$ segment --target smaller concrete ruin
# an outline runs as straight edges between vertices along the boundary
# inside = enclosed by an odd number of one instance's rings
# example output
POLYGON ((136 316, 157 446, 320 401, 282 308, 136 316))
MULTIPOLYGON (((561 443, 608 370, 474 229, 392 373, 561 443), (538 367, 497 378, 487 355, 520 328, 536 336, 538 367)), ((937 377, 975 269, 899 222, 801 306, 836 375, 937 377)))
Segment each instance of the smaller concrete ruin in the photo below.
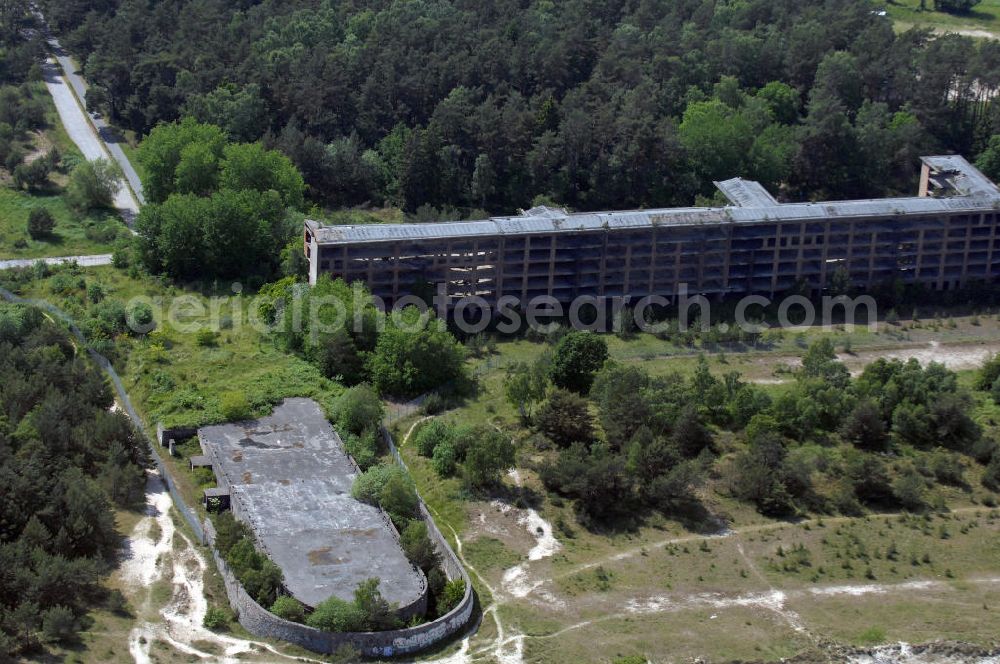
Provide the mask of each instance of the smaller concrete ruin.
POLYGON ((404 617, 423 613, 426 601, 426 580, 421 571, 410 563, 399 545, 398 534, 382 510, 355 500, 349 492, 359 471, 317 403, 308 399, 286 399, 270 416, 258 420, 204 427, 197 434, 206 459, 199 459, 199 465, 213 468, 219 487, 206 491, 206 500, 218 499, 217 507, 227 500, 236 518, 250 526, 259 547, 282 569, 287 592, 311 608, 333 595, 350 602, 357 584, 368 578, 379 577, 384 598, 399 605, 399 614, 404 617))

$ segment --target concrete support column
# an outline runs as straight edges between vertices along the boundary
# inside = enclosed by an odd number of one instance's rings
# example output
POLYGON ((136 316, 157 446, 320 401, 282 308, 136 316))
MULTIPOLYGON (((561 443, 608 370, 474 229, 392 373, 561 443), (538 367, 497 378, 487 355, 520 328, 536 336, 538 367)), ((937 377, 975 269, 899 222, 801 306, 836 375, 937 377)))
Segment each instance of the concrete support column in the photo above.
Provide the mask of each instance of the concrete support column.
POLYGON ((529 273, 530 257, 530 251, 531 237, 525 235, 524 242, 522 274, 522 292, 521 296, 522 304, 525 304, 527 300, 529 273))
POLYGON ((658 239, 657 228, 654 226, 651 232, 651 248, 649 269, 648 278, 648 288, 647 293, 651 294, 656 292, 656 281, 657 241, 658 239))
POLYGON ((731 259, 732 244, 734 224, 731 222, 726 225, 726 236, 721 276, 721 288, 723 293, 728 292, 729 288, 730 275, 729 275, 731 259))
POLYGON ((776 291, 780 266, 781 243, 783 227, 779 221, 776 225, 775 237, 774 240, 775 244, 772 259, 772 274, 770 292, 772 299, 776 291))
POLYGON ((830 223, 828 219, 824 225, 823 246, 821 260, 819 286, 821 290, 826 288, 828 282, 827 278, 828 264, 828 253, 831 239, 830 228, 830 223))
POLYGON ((504 274, 506 264, 505 239, 502 235, 498 240, 494 263, 494 295, 497 301, 503 296, 504 274))
POLYGON ((997 215, 994 213, 983 214, 984 222, 989 224, 991 228, 987 253, 985 277, 987 279, 993 278, 994 272, 992 265, 994 250, 994 244, 997 236, 996 232, 997 228, 997 215))
POLYGON ((966 282, 972 236, 972 219, 970 214, 966 223, 966 232, 963 253, 962 269, 961 271, 960 284, 964 286, 966 282))
POLYGON ((600 261, 600 268, 598 286, 598 292, 599 296, 603 296, 605 292, 606 282, 606 267, 608 248, 608 231, 605 230, 602 237, 602 249, 600 261))
POLYGON ((547 292, 549 296, 553 295, 554 289, 555 272, 557 251, 557 237, 553 234, 550 238, 550 251, 548 265, 548 281, 547 292))
POLYGON ((628 295, 630 286, 631 258, 632 246, 630 242, 626 247, 625 264, 623 280, 623 295, 628 295))
POLYGON ((943 290, 945 286, 945 279, 946 259, 949 253, 951 219, 945 218, 942 232, 942 236, 940 256, 938 263, 938 271, 935 290, 943 290))

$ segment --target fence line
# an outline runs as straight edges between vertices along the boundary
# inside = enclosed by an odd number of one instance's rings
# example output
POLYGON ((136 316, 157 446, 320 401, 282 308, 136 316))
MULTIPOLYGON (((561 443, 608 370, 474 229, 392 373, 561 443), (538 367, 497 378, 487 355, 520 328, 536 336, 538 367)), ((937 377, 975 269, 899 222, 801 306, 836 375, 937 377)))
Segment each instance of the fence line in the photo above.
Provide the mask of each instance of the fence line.
POLYGON ((161 478, 168 490, 178 511, 192 529, 197 539, 201 544, 205 544, 205 536, 200 522, 181 495, 154 444, 142 420, 135 409, 127 393, 120 377, 107 358, 93 349, 73 319, 57 307, 46 301, 18 296, 0 286, 0 296, 13 303, 30 305, 46 311, 66 324, 71 333, 99 367, 108 375, 117 395, 118 401, 138 432, 146 442, 152 459, 161 478))

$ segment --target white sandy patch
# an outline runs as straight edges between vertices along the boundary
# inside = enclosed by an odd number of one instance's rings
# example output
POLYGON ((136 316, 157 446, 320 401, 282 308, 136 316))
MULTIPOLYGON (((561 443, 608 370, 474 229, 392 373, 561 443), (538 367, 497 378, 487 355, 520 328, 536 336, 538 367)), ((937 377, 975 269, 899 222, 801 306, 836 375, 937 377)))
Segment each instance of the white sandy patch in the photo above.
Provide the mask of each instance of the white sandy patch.
POLYGON ((946 587, 944 583, 926 580, 921 580, 889 585, 877 584, 847 585, 830 586, 808 589, 812 595, 827 596, 845 595, 850 596, 861 596, 869 594, 883 594, 893 591, 900 591, 933 589, 946 587))
POLYGON ((538 514, 536 510, 529 508, 524 515, 518 518, 519 523, 523 524, 536 539, 536 544, 529 552, 528 557, 529 561, 536 561, 553 555, 561 546, 557 539, 553 536, 552 526, 538 514))
POLYGON ((118 574, 126 587, 138 587, 147 588, 162 575, 161 558, 171 553, 174 530, 174 524, 167 514, 171 506, 170 494, 164 489, 157 473, 150 473, 147 480, 146 495, 147 500, 146 515, 138 523, 127 541, 125 557, 118 574), (158 538, 154 541, 151 536, 154 523, 159 525, 160 533, 158 538))
POLYGON ((1000 657, 993 656, 987 657, 953 656, 943 654, 937 651, 916 653, 910 645, 904 642, 893 645, 880 646, 871 650, 869 654, 848 656, 846 661, 850 664, 1000 664, 1000 657))
POLYGON ((227 664, 237 664, 250 655, 268 652, 271 660, 284 659, 314 662, 318 664, 319 660, 286 656, 269 645, 217 634, 205 628, 203 622, 208 607, 204 592, 204 576, 208 567, 205 559, 187 536, 176 529, 169 513, 172 501, 157 473, 151 472, 147 481, 147 515, 138 523, 127 541, 125 559, 118 573, 128 593, 142 602, 141 613, 147 615, 151 610, 150 586, 166 578, 170 579, 172 593, 170 601, 159 610, 156 621, 142 621, 130 631, 128 650, 137 664, 151 664, 151 648, 154 641, 160 641, 169 645, 176 651, 195 658, 227 664), (192 645, 196 642, 215 644, 223 652, 222 656, 206 652, 192 645), (159 536, 154 540, 152 536, 154 522, 160 528, 159 536))
MULTIPOLYGON (((538 561, 551 556, 562 547, 554 536, 551 524, 541 517, 534 508, 517 510, 517 520, 537 541, 528 554, 528 560, 504 571, 501 583, 502 589, 514 597, 523 598, 544 584, 545 579, 535 579, 529 576, 527 563, 538 561)), ((516 508, 501 501, 496 500, 492 503, 504 514, 516 508)), ((561 602, 550 593, 546 592, 538 596, 550 604, 554 599, 557 607, 561 602)), ((521 477, 516 468, 508 473, 517 486, 521 486, 521 477)))
POLYGON ((519 598, 523 598, 542 585, 544 581, 538 580, 539 581, 529 579, 526 568, 524 564, 520 564, 506 570, 503 575, 501 583, 503 589, 512 596, 519 598))

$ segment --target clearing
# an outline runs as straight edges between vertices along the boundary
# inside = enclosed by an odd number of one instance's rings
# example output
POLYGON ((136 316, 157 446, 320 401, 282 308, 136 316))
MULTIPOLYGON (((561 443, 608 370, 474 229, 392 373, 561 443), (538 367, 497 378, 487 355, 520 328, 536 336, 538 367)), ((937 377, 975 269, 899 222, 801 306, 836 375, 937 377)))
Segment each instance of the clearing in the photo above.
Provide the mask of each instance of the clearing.
MULTIPOLYGON (((940 33, 955 33, 975 38, 1000 39, 1000 0, 984 0, 966 14, 951 14, 939 11, 920 11, 920 0, 897 0, 885 5, 884 9, 893 20, 897 31, 904 31, 913 27, 929 27, 940 33)), ((931 8, 934 4, 933 0, 927 0, 926 5, 931 8)))

